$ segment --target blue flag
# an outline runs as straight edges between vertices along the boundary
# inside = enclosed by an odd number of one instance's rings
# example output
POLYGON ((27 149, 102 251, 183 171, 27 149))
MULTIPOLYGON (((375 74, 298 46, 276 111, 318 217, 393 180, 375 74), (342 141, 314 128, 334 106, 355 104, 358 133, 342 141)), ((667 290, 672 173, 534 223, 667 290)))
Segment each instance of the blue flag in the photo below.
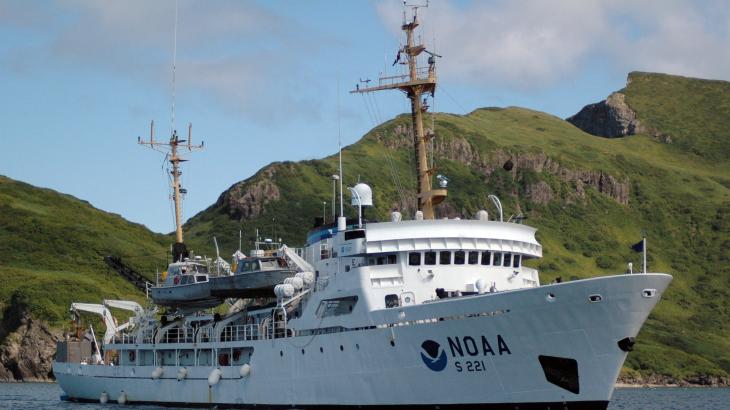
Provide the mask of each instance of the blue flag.
POLYGON ((631 245, 631 249, 635 251, 636 252, 643 252, 644 248, 644 241, 642 238, 642 240, 635 244, 631 245))

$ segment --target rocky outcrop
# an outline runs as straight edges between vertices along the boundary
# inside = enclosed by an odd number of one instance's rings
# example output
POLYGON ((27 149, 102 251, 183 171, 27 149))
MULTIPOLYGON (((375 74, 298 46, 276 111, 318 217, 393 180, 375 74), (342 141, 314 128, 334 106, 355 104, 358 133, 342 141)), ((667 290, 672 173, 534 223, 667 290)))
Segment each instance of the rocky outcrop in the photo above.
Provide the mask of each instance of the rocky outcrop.
POLYGON ((20 301, 17 297, 13 297, 9 306, 3 313, 3 319, 0 325, 0 372, 0 381, 53 381, 52 363, 60 333, 51 331, 46 324, 40 321, 33 319, 26 309, 26 305, 20 301))
POLYGON ((273 181, 275 174, 275 167, 271 166, 262 172, 260 176, 256 177, 254 181, 247 180, 235 184, 219 196, 216 206, 223 206, 228 212, 231 217, 238 219, 250 219, 255 218, 262 214, 266 205, 271 202, 279 199, 281 195, 278 187, 273 181))
MULTIPOLYGON (((603 171, 587 170, 578 170, 565 167, 542 152, 534 153, 512 153, 499 149, 490 152, 488 156, 483 154, 466 139, 457 137, 446 139, 435 138, 434 147, 434 157, 454 161, 479 170, 488 177, 497 170, 504 170, 510 172, 513 178, 517 179, 520 171, 529 170, 538 173, 546 173, 556 176, 562 181, 575 187, 573 197, 579 200, 586 199, 586 187, 592 187, 598 192, 611 198, 622 205, 628 205, 630 190, 629 178, 619 178, 603 171)), ((412 141, 410 135, 410 127, 400 125, 395 127, 392 134, 386 137, 381 135, 377 137, 378 141, 393 150, 403 148, 412 149, 412 141)), ((546 204, 555 199, 556 196, 549 184, 543 180, 525 187, 527 199, 535 204, 546 204)))
POLYGON ((536 183, 528 185, 526 188, 526 193, 528 200, 534 203, 539 204, 547 204, 552 200, 553 196, 553 192, 549 185, 544 181, 540 181, 536 183))
POLYGON ((665 375, 657 374, 642 375, 634 371, 627 374, 621 374, 617 381, 619 385, 643 387, 666 386, 697 387, 730 387, 730 378, 721 376, 707 375, 697 375, 684 378, 677 378, 665 375))
POLYGON ((566 119, 566 120, 587 133, 598 136, 613 138, 642 133, 646 133, 647 129, 641 123, 634 112, 625 101, 625 95, 620 92, 613 92, 606 100, 586 106, 576 114, 566 119))

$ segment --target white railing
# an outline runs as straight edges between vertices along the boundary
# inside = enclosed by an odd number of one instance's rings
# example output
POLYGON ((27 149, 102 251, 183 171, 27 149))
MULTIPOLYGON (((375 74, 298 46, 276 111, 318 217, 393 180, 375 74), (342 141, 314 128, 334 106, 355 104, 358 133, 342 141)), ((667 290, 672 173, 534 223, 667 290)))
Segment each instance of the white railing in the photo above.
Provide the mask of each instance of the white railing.
MULTIPOLYGON (((410 82, 410 74, 406 73, 405 74, 389 76, 380 77, 378 81, 378 86, 389 86, 410 82)), ((433 71, 431 71, 429 66, 424 66, 416 68, 416 73, 417 81, 421 80, 427 80, 432 79, 433 71)))
POLYGON ((175 327, 167 330, 160 340, 160 343, 192 343, 194 340, 194 329, 189 327, 175 327))
MULTIPOLYGON (((242 341, 263 340, 291 336, 294 332, 287 329, 287 323, 284 321, 277 321, 264 324, 231 325, 223 327, 218 335, 215 334, 215 330, 213 326, 205 326, 198 329, 196 336, 195 329, 190 327, 174 328, 168 329, 158 342, 159 344, 180 343, 208 343, 242 341)), ((110 344, 137 344, 137 333, 119 333, 110 344)), ((152 329, 144 332, 142 339, 142 344, 151 344, 155 343, 152 329)))

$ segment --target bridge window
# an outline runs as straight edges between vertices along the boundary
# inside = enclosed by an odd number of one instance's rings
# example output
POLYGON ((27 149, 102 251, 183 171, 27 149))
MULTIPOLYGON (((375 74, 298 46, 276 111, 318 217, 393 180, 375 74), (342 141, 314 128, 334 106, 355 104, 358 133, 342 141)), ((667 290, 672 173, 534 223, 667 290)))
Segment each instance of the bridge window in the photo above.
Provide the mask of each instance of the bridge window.
POLYGON ((468 254, 468 264, 473 265, 478 264, 479 260, 479 252, 475 251, 470 251, 468 254))
POLYGON ((514 255, 513 262, 513 267, 515 268, 519 268, 520 266, 521 259, 521 255, 514 255))
POLYGON ((410 252, 409 255, 409 265, 412 266, 417 266, 421 264, 421 253, 419 252, 410 252))
POLYGON ((498 252, 496 252, 494 253, 493 264, 495 266, 501 266, 502 262, 502 254, 498 252))
POLYGON ((385 306, 386 308, 390 308, 399 307, 400 303, 398 295, 394 294, 390 294, 385 296, 385 306))
POLYGON ((465 262, 465 252, 463 251, 456 251, 454 254, 454 264, 463 265, 465 262))
POLYGON ((397 262, 397 258, 396 254, 379 254, 381 255, 373 256, 368 258, 368 265, 372 266, 375 265, 379 265, 394 264, 397 262))
POLYGON ((441 251, 439 255, 439 264, 444 265, 452 264, 451 263, 451 252, 449 251, 441 251))
POLYGON ((351 313, 358 300, 358 296, 348 296, 339 298, 322 300, 315 313, 318 318, 321 318, 331 316, 337 316, 351 313))
POLYGON ((504 254, 503 265, 505 267, 510 267, 512 262, 512 254, 508 253, 506 253, 504 254))
POLYGON ((346 231, 345 234, 345 240, 349 240, 361 238, 365 238, 365 230, 354 230, 350 231, 346 231))
POLYGON ((481 261, 481 265, 491 265, 491 252, 489 251, 484 251, 482 252, 481 261))
POLYGON ((425 265, 435 265, 436 263, 436 252, 428 251, 430 252, 425 252, 424 257, 424 261, 425 265))

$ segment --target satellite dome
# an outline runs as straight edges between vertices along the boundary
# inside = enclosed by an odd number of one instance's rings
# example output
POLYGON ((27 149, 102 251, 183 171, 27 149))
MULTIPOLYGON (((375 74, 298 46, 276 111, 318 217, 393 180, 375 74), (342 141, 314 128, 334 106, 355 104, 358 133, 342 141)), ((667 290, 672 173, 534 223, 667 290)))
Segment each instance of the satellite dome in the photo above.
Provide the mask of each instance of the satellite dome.
POLYGON ((365 206, 373 206, 372 193, 372 189, 367 184, 363 183, 358 183, 352 190, 353 192, 351 200, 351 205, 356 206, 360 205, 364 207, 365 206))

